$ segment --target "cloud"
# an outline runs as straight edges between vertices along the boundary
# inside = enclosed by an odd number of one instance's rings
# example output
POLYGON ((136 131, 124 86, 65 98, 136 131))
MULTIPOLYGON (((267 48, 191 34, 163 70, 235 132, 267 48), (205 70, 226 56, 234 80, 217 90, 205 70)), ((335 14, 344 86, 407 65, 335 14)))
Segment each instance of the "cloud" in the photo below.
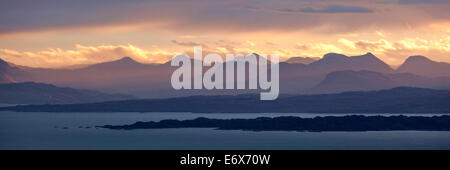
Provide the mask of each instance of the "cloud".
POLYGON ((38 4, 33 0, 17 0, 13 1, 0 1, 0 48, 5 48, 0 53, 0 57, 19 64, 34 66, 62 66, 70 64, 99 62, 113 60, 127 55, 143 62, 165 62, 176 52, 192 52, 193 45, 203 45, 205 51, 225 53, 254 52, 271 54, 275 52, 287 55, 319 56, 329 52, 339 52, 357 54, 369 51, 384 55, 400 56, 396 52, 402 55, 417 54, 435 56, 443 61, 450 61, 450 56, 443 57, 450 47, 447 38, 439 42, 439 37, 448 37, 450 32, 450 6, 445 1, 433 0, 429 1, 363 0, 356 1, 350 0, 331 1, 303 0, 283 0, 282 2, 270 0, 251 0, 247 1, 235 0, 219 1, 197 0, 174 1, 154 0, 150 1, 134 0, 125 1, 121 0, 40 0, 38 4), (78 46, 68 51, 74 44, 111 43, 124 45, 98 46, 78 46), (144 49, 134 45, 146 46, 156 43, 159 47, 144 49), (62 47, 45 50, 35 50, 48 47, 62 47))
POLYGON ((355 43, 349 40, 342 38, 338 40, 338 42, 350 48, 355 49, 356 48, 355 43))
POLYGON ((253 47, 255 46, 255 43, 251 41, 248 40, 244 43, 247 45, 253 47))
POLYGON ((152 1, 132 0, 128 1, 114 0, 98 0, 94 1, 84 0, 77 1, 73 0, 42 0, 37 3, 32 0, 16 0, 14 1, 0 1, 0 34, 19 32, 35 31, 59 29, 73 29, 97 27, 132 26, 144 29, 153 29, 168 30, 185 34, 211 32, 282 31, 290 31, 307 30, 325 27, 329 27, 329 30, 344 32, 352 31, 373 26, 382 27, 405 27, 405 23, 416 26, 450 18, 448 14, 449 7, 438 5, 426 8, 418 8, 414 5, 399 5, 395 3, 378 3, 370 0, 352 1, 347 0, 339 1, 328 1, 286 0, 281 3, 276 3, 272 0, 243 1, 239 0, 217 1, 192 0, 182 1, 152 1), (323 14, 342 14, 346 15, 320 15, 323 14), (292 12, 296 15, 286 15, 292 12))
POLYGON ((329 13, 333 14, 340 13, 371 13, 375 12, 372 9, 360 6, 356 6, 338 5, 331 5, 320 8, 306 7, 304 7, 298 9, 288 8, 268 9, 262 9, 254 10, 256 9, 251 9, 251 11, 272 11, 282 13, 300 14, 303 13, 329 13))
POLYGON ((358 48, 368 51, 375 52, 384 51, 390 49, 395 49, 392 45, 391 43, 386 40, 382 39, 375 41, 362 40, 354 42, 355 46, 358 48))
POLYGON ((346 39, 340 39, 338 42, 344 46, 349 47, 345 52, 354 54, 367 52, 371 52, 375 54, 382 59, 390 64, 396 65, 400 65, 408 56, 419 55, 423 55, 428 57, 433 60, 446 62, 450 62, 450 37, 448 36, 435 41, 418 38, 406 38, 398 40, 393 41, 389 41, 385 39, 381 39, 373 41, 367 40, 361 40, 353 41, 346 39), (354 44, 354 48, 352 48, 354 44))
MULTIPOLYGON (((219 40, 208 43, 208 47, 203 49, 204 54, 213 52, 218 53, 223 56, 228 53, 246 55, 251 53, 268 54, 279 54, 281 58, 286 58, 294 56, 308 56, 317 57, 330 52, 341 53, 348 55, 357 55, 367 52, 372 52, 383 60, 390 64, 398 65, 402 63, 406 57, 414 55, 424 55, 434 60, 439 61, 450 62, 450 36, 445 36, 436 40, 429 40, 418 38, 406 38, 395 40, 382 39, 374 40, 354 40, 345 38, 341 38, 333 42, 304 42, 298 43, 291 47, 281 45, 282 47, 270 48, 264 42, 256 41, 255 46, 245 45, 248 41, 244 40, 238 42, 219 40)), ((148 49, 144 49, 131 44, 123 45, 102 45, 96 46, 76 45, 74 49, 68 49, 52 48, 36 52, 20 51, 8 49, 0 49, 0 58, 13 63, 20 65, 36 67, 61 67, 73 65, 90 64, 115 60, 128 56, 140 62, 147 63, 163 63, 169 61, 175 54, 185 53, 193 58, 193 44, 199 44, 207 42, 185 42, 175 41, 185 46, 181 46, 175 50, 154 46, 148 49)))
POLYGON ((191 47, 193 48, 195 46, 202 46, 204 48, 208 48, 208 46, 203 43, 193 42, 191 41, 187 42, 183 42, 175 40, 171 40, 172 43, 182 46, 187 47, 191 47))
POLYGON ((447 3, 450 4, 450 1, 446 0, 398 0, 398 3, 401 4, 443 4, 447 3))
POLYGON ((352 6, 336 5, 332 5, 324 8, 318 8, 320 9, 308 7, 299 9, 300 12, 309 13, 370 13, 374 12, 374 11, 368 8, 357 6, 352 6))
POLYGON ((390 50, 422 50, 426 51, 431 50, 436 50, 441 51, 450 52, 450 47, 449 43, 450 41, 450 37, 445 37, 435 41, 427 40, 419 38, 406 38, 399 40, 393 41, 389 41, 384 39, 380 39, 376 41, 362 40, 351 42, 354 43, 357 48, 365 50, 374 51, 380 51, 382 52, 390 50))
POLYGON ((24 52, 6 49, 0 49, 0 58, 18 65, 37 67, 62 67, 71 65, 88 64, 92 64, 109 61, 116 60, 126 56, 128 56, 138 61, 148 63, 162 63, 167 61, 178 52, 169 52, 162 49, 155 48, 150 50, 145 50, 129 44, 127 45, 112 45, 90 46, 76 45, 75 50, 65 50, 58 48, 51 48, 45 51, 33 52, 24 52))
POLYGON ((18 0, 14 1, 0 1, 0 11, 2 11, 0 18, 1 23, 0 28, 0 33, 14 32, 34 30, 43 30, 60 28, 81 27, 101 26, 114 24, 120 21, 123 23, 132 23, 138 21, 143 18, 126 11, 137 7, 134 7, 139 4, 137 0, 131 0, 130 3, 125 3, 118 0, 95 0, 97 1, 81 0, 77 1, 71 0, 64 1, 54 0, 43 0, 38 3, 32 0, 18 0))
POLYGON ((302 55, 315 56, 320 56, 326 53, 332 52, 339 53, 343 53, 343 50, 335 45, 334 44, 322 43, 297 43, 295 47, 297 49, 301 51, 299 51, 302 55))

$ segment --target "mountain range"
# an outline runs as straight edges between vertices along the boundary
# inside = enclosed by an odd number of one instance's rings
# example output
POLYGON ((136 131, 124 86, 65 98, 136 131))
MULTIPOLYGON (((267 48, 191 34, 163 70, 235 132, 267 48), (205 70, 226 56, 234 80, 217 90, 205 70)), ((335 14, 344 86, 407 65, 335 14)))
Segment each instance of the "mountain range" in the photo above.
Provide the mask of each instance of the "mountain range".
POLYGON ((123 100, 127 100, 134 99, 134 97, 129 95, 115 94, 107 94, 91 90, 83 90, 64 87, 57 87, 53 85, 40 83, 30 82, 25 82, 21 83, 0 83, 0 103, 3 104, 64 104, 85 103, 100 102, 104 101, 123 100))
POLYGON ((404 86, 411 87, 417 87, 437 89, 450 89, 450 77, 429 77, 421 76, 409 73, 397 73, 385 74, 378 72, 364 70, 358 71, 345 70, 343 71, 338 71, 329 73, 322 81, 312 88, 304 91, 301 93, 310 94, 319 94, 336 93, 348 91, 363 91, 376 90, 387 89, 404 86))
POLYGON ((444 76, 450 76, 450 63, 440 62, 436 62, 429 59, 423 56, 411 56, 399 67, 397 71, 403 73, 410 73, 423 76, 435 77, 444 76))
MULTIPOLYGON (((410 56, 398 69, 394 69, 371 53, 357 56, 347 56, 335 53, 327 53, 321 59, 297 57, 280 63, 280 93, 289 94, 314 94, 337 93, 347 91, 362 91, 386 89, 401 86, 405 86, 425 88, 444 89, 450 88, 450 63, 434 62, 423 56, 410 56)), ((79 89, 88 89, 106 93, 114 93, 129 94, 141 98, 166 98, 199 95, 233 95, 258 92, 254 90, 185 90, 177 91, 172 89, 170 79, 173 71, 178 68, 170 66, 170 62, 159 64, 146 64, 137 62, 128 56, 118 60, 90 65, 82 67, 54 68, 36 68, 19 66, 0 60, 0 82, 4 83, 25 82, 31 81, 79 89)))
POLYGON ((231 96, 194 96, 164 99, 142 99, 79 104, 59 105, 31 105, 6 107, 0 108, 0 111, 43 112, 190 112, 207 113, 212 112, 235 113, 321 113, 450 113, 450 90, 440 90, 404 87, 399 87, 387 90, 383 90, 362 92, 348 92, 333 94, 299 95, 282 95, 276 100, 259 100, 259 95, 253 94, 247 94, 231 96))

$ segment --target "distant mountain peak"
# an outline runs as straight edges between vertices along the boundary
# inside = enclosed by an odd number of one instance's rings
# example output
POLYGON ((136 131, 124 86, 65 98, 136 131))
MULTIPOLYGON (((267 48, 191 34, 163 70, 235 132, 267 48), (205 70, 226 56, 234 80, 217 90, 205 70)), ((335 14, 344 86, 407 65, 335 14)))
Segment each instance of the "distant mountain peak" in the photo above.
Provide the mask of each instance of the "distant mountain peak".
POLYGON ((320 59, 321 58, 315 57, 292 57, 285 61, 286 63, 297 64, 301 63, 302 64, 309 64, 320 59))
POLYGON ((100 63, 89 66, 83 69, 110 69, 127 68, 135 68, 136 66, 143 65, 143 64, 136 61, 130 57, 123 57, 123 58, 116 60, 108 62, 100 63))
POLYGON ((364 55, 370 55, 375 56, 370 52, 368 52, 364 55))
POLYGON ((141 63, 137 61, 130 57, 126 56, 121 58, 120 59, 109 62, 110 63, 119 63, 134 64, 141 64, 141 63))
POLYGON ((8 62, 7 62, 0 58, 0 66, 7 65, 8 65, 8 62))
POLYGON ((326 53, 321 59, 316 61, 310 64, 313 64, 311 65, 320 64, 327 64, 325 63, 331 64, 342 63, 346 63, 350 58, 347 56, 342 54, 334 53, 326 53))
POLYGON ((348 59, 348 56, 342 54, 334 53, 328 53, 324 55, 322 59, 326 60, 331 59, 348 59))
POLYGON ((361 55, 360 56, 360 57, 364 57, 377 58, 376 56, 369 52, 365 53, 367 54, 361 55))
POLYGON ((381 60, 371 53, 367 53, 363 55, 355 56, 350 57, 342 54, 334 53, 328 53, 323 56, 323 58, 308 65, 320 71, 326 72, 330 72, 342 70, 367 70, 381 72, 393 72, 392 68, 381 60))
POLYGON ((1 59, 0 60, 0 83, 9 83, 16 82, 12 73, 16 69, 13 69, 9 63, 1 59))
POLYGON ((438 64, 438 63, 431 60, 424 56, 418 55, 414 55, 416 56, 411 56, 407 58, 404 62, 399 68, 399 70, 401 70, 410 67, 417 69, 420 67, 425 67, 425 65, 436 64, 434 63, 438 64))
POLYGON ((365 62, 374 62, 384 64, 382 65, 389 66, 373 54, 369 52, 365 54, 364 55, 354 56, 350 57, 353 59, 359 60, 365 62))
POLYGON ((366 53, 366 54, 355 56, 350 57, 353 58, 366 59, 373 60, 378 60, 382 61, 380 59, 373 54, 369 52, 366 53))
POLYGON ((450 63, 440 62, 433 61, 428 58, 424 56, 418 55, 414 56, 412 56, 408 57, 405 61, 397 70, 398 72, 403 73, 411 73, 423 76, 434 77, 445 76, 449 76, 450 74, 450 63))
POLYGON ((136 62, 136 63, 138 62, 130 57, 126 56, 124 57, 123 57, 120 59, 115 61, 128 62, 136 62))
POLYGON ((412 56, 408 57, 406 61, 405 60, 405 64, 407 62, 433 62, 433 61, 424 56, 420 55, 414 55, 416 56, 412 56))

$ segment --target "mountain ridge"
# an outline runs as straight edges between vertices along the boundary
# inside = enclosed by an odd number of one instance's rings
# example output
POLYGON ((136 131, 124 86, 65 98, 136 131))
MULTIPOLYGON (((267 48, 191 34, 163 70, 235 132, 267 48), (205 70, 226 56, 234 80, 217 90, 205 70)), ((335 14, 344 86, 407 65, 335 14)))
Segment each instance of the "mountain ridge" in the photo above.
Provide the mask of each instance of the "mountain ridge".
POLYGON ((320 58, 318 57, 290 57, 288 60, 284 61, 285 63, 296 64, 298 63, 303 64, 309 64, 315 61, 320 60, 320 58))
POLYGON ((405 61, 397 70, 397 72, 406 73, 411 73, 419 75, 432 77, 443 76, 449 76, 450 74, 450 63, 442 62, 438 62, 431 60, 428 58, 424 56, 416 55, 417 56, 412 56, 408 57, 405 61))
POLYGON ((0 108, 0 110, 5 111, 34 112, 190 112, 209 113, 213 112, 232 113, 274 113, 272 112, 289 113, 450 113, 450 91, 419 88, 404 87, 392 88, 394 89, 362 92, 348 92, 333 94, 305 95, 286 95, 280 96, 277 100, 267 101, 263 101, 259 100, 259 95, 215 96, 196 96, 162 99, 145 99, 78 104, 62 105, 35 105, 4 107, 0 108))
POLYGON ((323 56, 323 58, 308 65, 308 66, 314 68, 312 69, 321 71, 324 70, 329 72, 343 70, 367 70, 380 72, 387 73, 395 71, 391 67, 375 56, 371 53, 367 53, 363 55, 355 56, 347 56, 342 54, 332 53, 328 53, 323 56))
POLYGON ((120 100, 133 99, 134 97, 129 95, 117 94, 108 94, 95 91, 92 90, 76 89, 64 87, 58 87, 51 84, 38 83, 34 82, 24 82, 20 83, 0 83, 0 103, 5 104, 67 104, 78 103, 95 102, 116 100, 120 100))
MULTIPOLYGON (((143 98, 165 98, 195 95, 203 95, 232 94, 248 93, 248 91, 205 90, 176 91, 171 88, 170 79, 172 72, 177 68, 171 66, 170 63, 158 64, 145 64, 134 60, 130 57, 124 57, 116 60, 90 65, 86 67, 73 69, 53 69, 21 67, 4 66, 0 66, 0 82, 19 82, 32 81, 53 84, 59 86, 64 86, 81 89, 90 89, 100 91, 107 93, 120 93, 129 94, 143 98)), ((405 74, 415 74, 422 69, 413 66, 410 70, 402 71, 395 70, 371 53, 354 56, 347 56, 342 54, 332 53, 327 53, 323 58, 309 64, 297 63, 280 62, 280 93, 298 94, 302 93, 319 85, 322 81, 326 79, 328 74, 338 71, 362 71, 364 70, 378 72, 398 82, 406 81, 398 85, 408 85, 427 88, 446 88, 449 84, 450 76, 450 71, 439 71, 443 74, 436 76, 432 76, 421 74, 417 74, 419 76, 410 76, 405 74), (432 80, 424 77, 433 77, 432 83, 426 83, 425 80, 432 80), (389 74, 404 74, 403 76, 399 75, 393 77, 389 74), (413 82, 418 80, 420 83, 413 82)), ((412 61, 419 62, 425 59, 418 57, 412 57, 406 64, 412 61)), ((367 91, 381 88, 366 88, 367 91)), ((351 89, 342 89, 333 92, 338 92, 351 89)), ((356 88, 353 90, 366 90, 362 88, 356 88)))

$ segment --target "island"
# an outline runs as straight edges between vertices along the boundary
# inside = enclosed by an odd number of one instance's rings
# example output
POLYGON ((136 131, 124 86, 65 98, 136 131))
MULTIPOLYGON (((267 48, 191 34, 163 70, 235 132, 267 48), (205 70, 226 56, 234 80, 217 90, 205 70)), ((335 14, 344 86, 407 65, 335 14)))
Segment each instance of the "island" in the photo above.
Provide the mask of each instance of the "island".
POLYGON ((348 116, 329 116, 309 118, 304 118, 292 116, 271 117, 260 117, 252 119, 213 119, 201 117, 190 120, 174 120, 170 119, 157 122, 152 121, 144 122, 140 121, 129 125, 105 125, 96 127, 118 130, 149 129, 178 128, 214 128, 220 130, 235 130, 258 131, 309 131, 313 132, 332 131, 393 131, 404 130, 427 131, 450 131, 450 116, 448 115, 425 117, 427 116, 374 116, 350 115, 348 116))

